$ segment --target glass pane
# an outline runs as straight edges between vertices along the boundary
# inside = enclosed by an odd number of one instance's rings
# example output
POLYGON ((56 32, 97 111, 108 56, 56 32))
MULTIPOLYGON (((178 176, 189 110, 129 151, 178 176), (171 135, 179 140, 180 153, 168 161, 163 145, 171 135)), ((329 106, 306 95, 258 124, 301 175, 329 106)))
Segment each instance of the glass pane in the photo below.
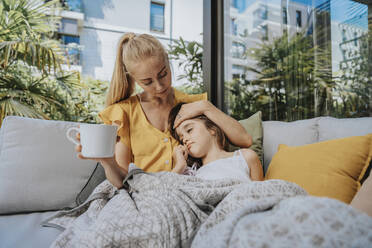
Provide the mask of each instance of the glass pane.
POLYGON ((336 117, 349 117, 372 116, 371 37, 372 25, 368 21, 368 13, 372 14, 372 4, 366 5, 368 1, 360 0, 225 0, 225 29, 225 109, 227 113, 238 119, 242 119, 262 110, 264 120, 281 120, 290 121, 328 115, 336 117))
POLYGON ((164 30, 164 5, 155 3, 151 3, 151 15, 150 26, 151 30, 156 31, 163 32, 164 30))

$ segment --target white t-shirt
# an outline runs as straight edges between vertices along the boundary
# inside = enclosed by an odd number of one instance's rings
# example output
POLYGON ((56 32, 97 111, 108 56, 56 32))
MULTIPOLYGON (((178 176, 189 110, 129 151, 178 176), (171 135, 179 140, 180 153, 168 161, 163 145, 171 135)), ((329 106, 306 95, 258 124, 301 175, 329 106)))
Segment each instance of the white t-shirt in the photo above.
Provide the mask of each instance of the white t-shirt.
POLYGON ((250 170, 248 165, 240 150, 235 151, 233 156, 227 158, 219 159, 204 165, 196 171, 195 175, 196 177, 209 180, 224 179, 228 178, 240 180, 245 182, 252 181, 250 177, 250 170))

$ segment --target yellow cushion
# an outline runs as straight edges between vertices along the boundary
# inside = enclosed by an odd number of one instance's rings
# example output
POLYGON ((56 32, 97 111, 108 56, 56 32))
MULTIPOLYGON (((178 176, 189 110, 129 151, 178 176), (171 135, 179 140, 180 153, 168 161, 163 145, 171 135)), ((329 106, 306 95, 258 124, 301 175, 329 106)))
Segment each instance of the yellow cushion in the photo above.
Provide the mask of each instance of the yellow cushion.
POLYGON ((278 151, 274 156, 269 166, 265 179, 281 179, 293 182, 304 188, 310 195, 331 197, 342 201, 349 204, 360 187, 360 181, 363 177, 367 169, 372 156, 372 133, 365 136, 356 136, 345 138, 326 141, 302 146, 292 147, 285 145, 279 145, 278 151))

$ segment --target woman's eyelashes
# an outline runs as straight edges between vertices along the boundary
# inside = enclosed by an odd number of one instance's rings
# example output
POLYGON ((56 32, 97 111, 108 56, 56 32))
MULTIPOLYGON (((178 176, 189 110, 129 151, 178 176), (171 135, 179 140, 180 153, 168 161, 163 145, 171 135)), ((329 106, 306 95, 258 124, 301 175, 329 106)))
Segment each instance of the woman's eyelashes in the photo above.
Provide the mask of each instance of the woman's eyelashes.
MULTIPOLYGON (((167 77, 167 71, 164 71, 163 74, 159 75, 158 78, 159 79, 161 79, 165 77, 166 75, 167 77)), ((148 85, 152 84, 153 81, 152 80, 150 81, 144 82, 142 83, 146 86, 150 86, 148 85)))

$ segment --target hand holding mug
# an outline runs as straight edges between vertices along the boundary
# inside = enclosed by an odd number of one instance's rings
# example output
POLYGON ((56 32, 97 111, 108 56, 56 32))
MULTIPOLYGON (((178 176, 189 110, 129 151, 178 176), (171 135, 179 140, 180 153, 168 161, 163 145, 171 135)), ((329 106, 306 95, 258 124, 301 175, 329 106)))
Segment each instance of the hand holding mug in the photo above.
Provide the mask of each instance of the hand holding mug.
POLYGON ((103 159, 111 159, 114 157, 115 147, 117 135, 117 126, 106 125, 92 124, 82 124, 78 127, 72 127, 67 130, 66 135, 68 139, 76 145, 75 150, 79 153, 78 157, 82 159, 91 159, 99 161, 103 159), (76 133, 74 139, 71 135, 74 130, 76 133))

